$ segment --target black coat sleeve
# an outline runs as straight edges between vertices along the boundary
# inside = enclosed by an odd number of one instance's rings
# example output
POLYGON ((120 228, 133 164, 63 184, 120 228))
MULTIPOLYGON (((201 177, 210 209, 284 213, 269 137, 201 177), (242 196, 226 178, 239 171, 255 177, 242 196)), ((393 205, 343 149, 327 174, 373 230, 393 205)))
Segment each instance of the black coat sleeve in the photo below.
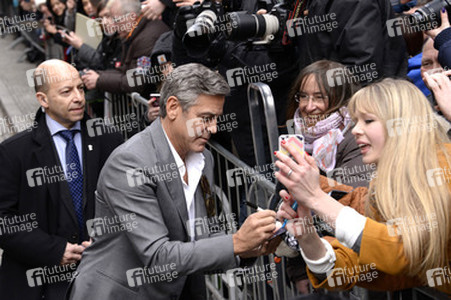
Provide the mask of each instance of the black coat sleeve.
MULTIPOLYGON (((67 244, 67 240, 58 236, 49 234, 39 227, 46 225, 38 223, 43 221, 37 215, 37 219, 33 219, 37 226, 33 225, 33 229, 29 231, 25 230, 19 230, 12 233, 0 234, 0 247, 11 257, 18 261, 30 266, 48 266, 59 265, 67 244)), ((23 178, 25 174, 20 166, 20 160, 10 153, 15 149, 8 151, 2 144, 0 147, 0 217, 2 221, 11 220, 19 216, 19 211, 27 210, 27 208, 21 208, 19 201, 22 192, 20 183, 27 179, 23 178)), ((4 230, 4 224, 0 228, 4 230)), ((22 227, 27 225, 22 223, 22 227)), ((12 226, 7 227, 12 228, 12 226)))
POLYGON ((451 27, 446 28, 448 29, 443 30, 440 34, 436 36, 434 43, 434 47, 439 51, 438 59, 442 67, 446 69, 450 69, 451 67, 451 27))

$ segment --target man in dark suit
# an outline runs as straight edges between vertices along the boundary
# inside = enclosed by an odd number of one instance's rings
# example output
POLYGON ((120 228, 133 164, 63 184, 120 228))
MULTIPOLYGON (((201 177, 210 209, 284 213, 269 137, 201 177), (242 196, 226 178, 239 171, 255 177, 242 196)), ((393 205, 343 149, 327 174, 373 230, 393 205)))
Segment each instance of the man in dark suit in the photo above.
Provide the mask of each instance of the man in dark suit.
POLYGON ((0 248, 4 249, 0 273, 0 294, 2 299, 32 300, 51 299, 59 300, 64 298, 65 291, 85 248, 91 244, 85 223, 94 216, 94 193, 99 173, 109 155, 123 140, 119 133, 104 134, 96 136, 88 134, 87 117, 84 112, 85 104, 83 85, 76 69, 65 62, 57 60, 50 60, 42 63, 34 72, 36 96, 41 106, 36 115, 35 126, 12 137, 0 144, 0 248))
POLYGON ((92 244, 85 252, 78 269, 79 273, 68 292, 69 298, 73 300, 176 299, 206 299, 206 289, 204 277, 205 272, 222 271, 237 267, 245 262, 245 258, 266 254, 275 244, 267 242, 275 229, 275 212, 270 210, 261 211, 249 216, 239 230, 232 235, 208 229, 210 222, 215 220, 215 207, 212 195, 214 159, 205 146, 211 135, 216 133, 217 117, 222 114, 225 95, 229 92, 229 87, 220 75, 199 64, 188 64, 176 68, 164 83, 161 93, 160 108, 160 117, 144 130, 116 149, 106 163, 100 175, 96 196, 96 218, 100 222, 94 226, 96 233, 92 244), (116 230, 116 223, 122 225, 123 230, 116 230))

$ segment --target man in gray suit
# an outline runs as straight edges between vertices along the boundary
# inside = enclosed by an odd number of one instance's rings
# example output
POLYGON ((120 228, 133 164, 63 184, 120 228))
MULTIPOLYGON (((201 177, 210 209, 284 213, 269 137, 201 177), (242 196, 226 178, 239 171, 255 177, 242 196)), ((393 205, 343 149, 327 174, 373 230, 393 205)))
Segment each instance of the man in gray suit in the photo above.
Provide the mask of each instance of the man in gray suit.
POLYGON ((267 242, 275 229, 275 211, 267 210, 250 215, 235 234, 215 233, 208 229, 211 220, 219 220, 214 215, 215 208, 212 190, 214 161, 212 156, 205 146, 212 133, 216 132, 216 118, 222 114, 225 95, 229 93, 229 87, 220 75, 199 64, 188 64, 176 68, 166 81, 161 91, 160 110, 161 117, 114 151, 106 163, 100 175, 96 197, 96 219, 88 221, 88 228, 92 228, 93 243, 84 253, 78 270, 79 274, 67 292, 70 300, 81 300, 184 299, 206 299, 204 273, 225 270, 238 267, 247 258, 267 254, 274 245, 267 242), (199 230, 199 221, 204 223, 203 229, 199 230))

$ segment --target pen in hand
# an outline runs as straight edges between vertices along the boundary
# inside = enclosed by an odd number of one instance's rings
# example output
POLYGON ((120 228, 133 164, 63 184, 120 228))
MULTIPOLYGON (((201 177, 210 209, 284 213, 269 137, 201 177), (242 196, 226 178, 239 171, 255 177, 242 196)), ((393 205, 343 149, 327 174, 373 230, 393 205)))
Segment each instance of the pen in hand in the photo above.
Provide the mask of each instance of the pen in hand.
MULTIPOLYGON (((298 206, 298 204, 295 200, 295 203, 290 207, 295 211, 296 211, 298 206)), ((286 225, 288 221, 288 219, 285 219, 283 223, 281 228, 285 228, 286 225)))
POLYGON ((260 207, 255 204, 248 201, 246 201, 246 205, 247 205, 252 208, 253 208, 258 211, 263 211, 264 209, 260 207))

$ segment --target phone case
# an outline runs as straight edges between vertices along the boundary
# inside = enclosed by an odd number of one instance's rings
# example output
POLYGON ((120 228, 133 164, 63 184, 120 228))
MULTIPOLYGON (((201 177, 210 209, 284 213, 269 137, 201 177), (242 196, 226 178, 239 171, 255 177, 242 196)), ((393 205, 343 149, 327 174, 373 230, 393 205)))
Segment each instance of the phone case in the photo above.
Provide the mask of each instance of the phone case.
POLYGON ((304 137, 300 134, 285 134, 287 135, 283 135, 279 136, 279 151, 284 154, 289 155, 288 151, 284 148, 282 146, 281 142, 284 141, 288 144, 293 145, 294 145, 298 152, 304 155, 304 137))

